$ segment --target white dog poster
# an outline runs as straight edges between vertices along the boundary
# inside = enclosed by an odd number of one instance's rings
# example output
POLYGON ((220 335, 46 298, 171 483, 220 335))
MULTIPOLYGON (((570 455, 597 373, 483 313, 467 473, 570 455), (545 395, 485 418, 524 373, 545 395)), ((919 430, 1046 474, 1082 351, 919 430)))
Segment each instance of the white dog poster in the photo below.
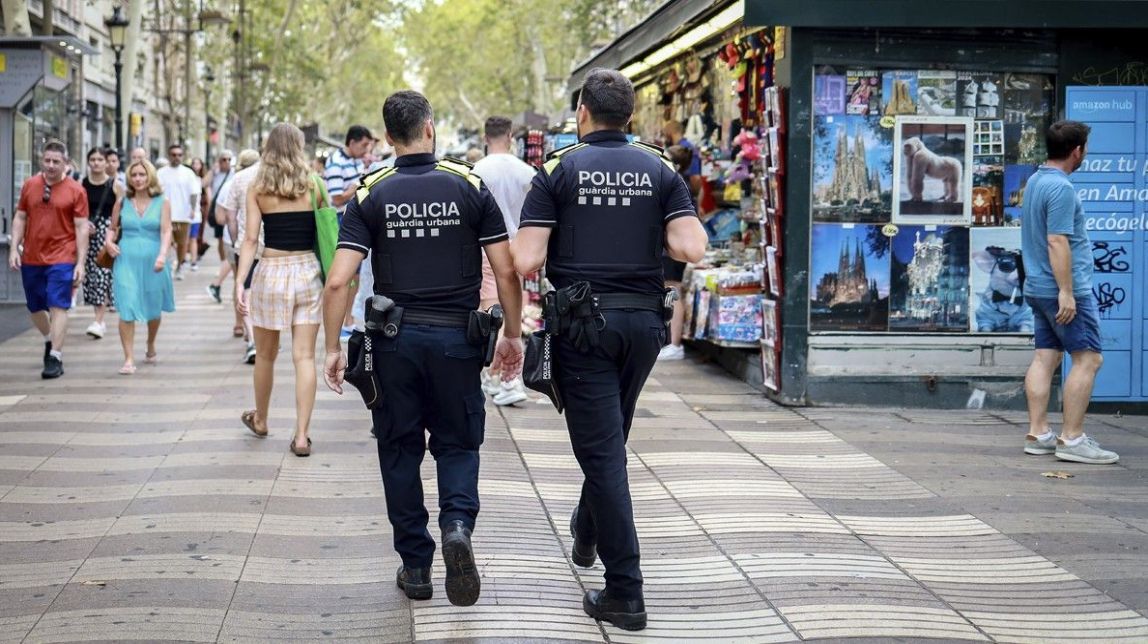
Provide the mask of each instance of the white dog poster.
POLYGON ((892 221, 898 224, 970 225, 972 211, 973 119, 968 117, 930 116, 896 116, 894 136, 894 187, 892 221))

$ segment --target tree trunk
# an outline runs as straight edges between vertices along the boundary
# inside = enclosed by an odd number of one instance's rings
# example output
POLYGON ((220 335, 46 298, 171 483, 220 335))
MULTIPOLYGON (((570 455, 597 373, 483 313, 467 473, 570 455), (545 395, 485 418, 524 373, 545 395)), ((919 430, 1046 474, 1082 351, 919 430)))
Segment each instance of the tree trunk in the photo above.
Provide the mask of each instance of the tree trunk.
POLYGON ((49 36, 54 35, 54 0, 42 0, 43 13, 42 24, 42 35, 49 36))
POLYGON ((0 4, 7 36, 28 37, 32 35, 28 9, 27 0, 2 0, 0 4))

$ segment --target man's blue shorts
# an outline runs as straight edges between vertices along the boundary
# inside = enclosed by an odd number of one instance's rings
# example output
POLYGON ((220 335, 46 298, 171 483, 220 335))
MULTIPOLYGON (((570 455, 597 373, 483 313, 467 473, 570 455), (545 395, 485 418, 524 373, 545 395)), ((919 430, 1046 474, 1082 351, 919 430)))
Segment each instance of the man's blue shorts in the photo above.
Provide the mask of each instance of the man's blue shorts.
POLYGON ((189 232, 189 239, 194 239, 198 238, 199 232, 201 225, 200 223, 192 223, 189 232))
POLYGON ((70 309, 72 302, 72 289, 75 265, 71 263, 48 265, 21 265, 21 273, 28 311, 34 313, 52 308, 70 309))
POLYGON ((1068 325, 1058 324, 1055 319, 1060 305, 1056 298, 1042 298, 1026 296, 1026 300, 1034 312, 1034 339, 1036 349, 1049 349, 1066 352, 1070 354, 1085 350, 1102 354, 1098 312, 1094 299, 1090 296, 1076 297, 1076 315, 1068 325))

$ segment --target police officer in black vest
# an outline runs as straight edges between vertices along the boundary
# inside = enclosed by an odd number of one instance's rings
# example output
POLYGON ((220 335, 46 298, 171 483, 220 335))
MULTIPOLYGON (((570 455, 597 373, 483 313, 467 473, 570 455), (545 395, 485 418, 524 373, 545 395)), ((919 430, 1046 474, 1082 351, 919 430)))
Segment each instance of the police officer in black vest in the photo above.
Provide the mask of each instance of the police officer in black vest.
MULTIPOLYGON (((708 241, 695 210, 688 186, 657 147, 628 142, 624 133, 634 109, 634 90, 628 79, 615 70, 595 69, 586 74, 576 114, 580 143, 555 152, 536 177, 522 209, 521 227, 512 247, 517 272, 526 274, 546 264, 546 275, 559 294, 583 297, 587 283, 594 303, 580 332, 559 334, 555 362, 573 449, 585 477, 580 500, 571 519, 574 563, 588 568, 600 554, 605 568, 605 590, 587 592, 583 604, 588 615, 632 631, 646 627, 637 538, 626 470, 626 442, 639 394, 666 339, 662 258, 663 248, 678 261, 700 261, 708 241)), ((578 328, 579 320, 561 320, 559 326, 578 328)))
POLYGON ((339 333, 347 302, 347 284, 370 249, 375 285, 368 320, 387 303, 385 333, 371 334, 373 366, 382 402, 371 411, 388 513, 394 534, 394 545, 402 560, 396 583, 410 599, 429 599, 432 595, 431 566, 436 545, 428 530, 420 472, 429 431, 429 447, 437 466, 441 532, 447 596, 452 604, 466 606, 476 603, 481 588, 470 539, 478 511, 479 448, 484 436, 484 398, 480 386, 483 347, 468 339, 467 327, 480 299, 481 252, 485 251, 497 278, 499 298, 505 310, 505 325, 494 356, 506 380, 521 373, 521 288, 513 267, 504 220, 495 199, 465 162, 435 159, 435 131, 430 103, 419 92, 399 91, 386 99, 383 110, 387 141, 396 148, 395 166, 367 175, 342 220, 336 256, 327 277, 323 301, 326 345, 325 378, 329 387, 341 394, 347 359, 340 346, 339 333))

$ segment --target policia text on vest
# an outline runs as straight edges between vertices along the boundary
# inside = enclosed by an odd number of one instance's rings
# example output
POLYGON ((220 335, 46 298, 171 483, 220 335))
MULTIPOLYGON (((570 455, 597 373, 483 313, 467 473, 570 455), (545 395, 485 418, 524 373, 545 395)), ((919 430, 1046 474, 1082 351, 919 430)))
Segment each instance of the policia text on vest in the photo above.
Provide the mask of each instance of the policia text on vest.
POLYGON ((486 347, 468 336, 468 325, 479 304, 481 253, 485 252, 495 272, 506 322, 496 353, 506 378, 516 377, 521 367, 521 290, 513 268, 504 219, 493 196, 465 163, 435 158, 432 113, 425 97, 407 90, 388 97, 383 109, 388 141, 396 147, 396 166, 368 175, 344 213, 337 250, 324 293, 327 356, 323 374, 329 386, 339 393, 347 363, 337 336, 347 303, 346 286, 369 250, 375 283, 371 309, 381 306, 368 340, 378 397, 371 412, 394 547, 402 561, 395 583, 410 599, 429 599, 434 591, 431 569, 437 545, 428 530, 429 514, 424 503, 420 467, 428 445, 437 465, 442 555, 447 598, 455 605, 471 605, 479 599, 481 584, 470 539, 478 514, 479 449, 484 439, 485 411, 480 379, 486 347))
POLYGON ((521 227, 513 244, 516 269, 523 274, 545 265, 547 277, 568 302, 565 316, 581 317, 581 323, 563 317, 560 295, 555 294, 556 322, 547 321, 554 364, 553 376, 560 392, 573 449, 585 476, 581 497, 571 519, 572 561, 587 568, 600 556, 605 568, 605 589, 588 591, 582 604, 588 615, 632 631, 646 626, 639 549, 626 471, 626 443, 639 394, 664 343, 662 254, 666 251, 679 260, 698 261, 704 252, 706 236, 697 217, 688 187, 658 148, 628 142, 623 130, 633 108, 633 90, 626 78, 611 70, 593 70, 586 77, 577 116, 581 143, 555 152, 535 178, 523 206, 521 227))

